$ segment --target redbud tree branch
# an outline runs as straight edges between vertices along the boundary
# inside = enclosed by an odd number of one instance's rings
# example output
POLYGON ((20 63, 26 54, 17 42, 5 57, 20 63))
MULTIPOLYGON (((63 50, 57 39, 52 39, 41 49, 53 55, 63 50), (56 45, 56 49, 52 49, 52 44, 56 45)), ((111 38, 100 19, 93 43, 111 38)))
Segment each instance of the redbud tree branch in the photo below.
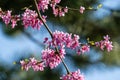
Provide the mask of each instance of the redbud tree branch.
MULTIPOLYGON (((40 12, 39 11, 38 7, 37 2, 38 1, 34 0, 34 4, 37 12, 38 14, 39 20, 40 18, 42 22, 45 27, 49 33, 52 39, 53 39, 52 31, 50 30, 48 26, 44 21, 42 17, 40 12)), ((59 56, 66 70, 69 75, 70 72, 68 68, 63 59, 59 56)), ((56 53, 58 53, 58 55, 59 55, 59 51, 57 47, 58 46, 55 47, 56 53)))

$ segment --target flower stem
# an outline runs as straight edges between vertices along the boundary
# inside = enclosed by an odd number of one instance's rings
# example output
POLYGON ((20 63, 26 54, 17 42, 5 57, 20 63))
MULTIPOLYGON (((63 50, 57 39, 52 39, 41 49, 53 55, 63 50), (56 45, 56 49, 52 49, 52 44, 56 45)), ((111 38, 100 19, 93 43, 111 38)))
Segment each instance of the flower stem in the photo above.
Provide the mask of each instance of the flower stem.
POLYGON ((68 75, 70 72, 68 68, 63 59, 59 56, 67 72, 68 75))

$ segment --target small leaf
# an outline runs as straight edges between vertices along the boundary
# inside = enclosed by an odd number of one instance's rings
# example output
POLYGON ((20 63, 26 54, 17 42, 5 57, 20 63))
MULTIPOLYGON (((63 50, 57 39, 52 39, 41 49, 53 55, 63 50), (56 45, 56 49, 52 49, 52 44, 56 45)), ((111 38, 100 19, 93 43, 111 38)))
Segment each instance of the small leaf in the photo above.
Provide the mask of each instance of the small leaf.
POLYGON ((16 63, 17 62, 13 62, 14 66, 16 63))
POLYGON ((100 9, 102 6, 102 4, 99 4, 97 7, 97 9, 100 9))
POLYGON ((88 9, 92 10, 94 8, 92 7, 88 7, 88 9))

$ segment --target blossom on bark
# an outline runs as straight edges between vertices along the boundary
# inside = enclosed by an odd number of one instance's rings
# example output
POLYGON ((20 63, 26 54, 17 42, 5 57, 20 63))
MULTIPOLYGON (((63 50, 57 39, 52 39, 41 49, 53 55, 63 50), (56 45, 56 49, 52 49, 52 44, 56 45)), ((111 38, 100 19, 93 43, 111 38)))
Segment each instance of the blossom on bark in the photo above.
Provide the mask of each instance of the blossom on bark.
MULTIPOLYGON (((52 42, 56 44, 55 45, 59 46, 63 45, 69 48, 76 49, 74 48, 79 47, 79 36, 78 35, 74 35, 72 38, 72 34, 61 32, 63 31, 59 32, 61 31, 56 31, 54 32, 53 33, 53 38, 52 42)), ((53 45, 54 45, 54 44, 53 43, 53 45)))
POLYGON ((50 67, 52 69, 56 67, 61 63, 61 58, 64 58, 64 53, 61 51, 59 53, 56 53, 57 52, 51 49, 48 48, 48 49, 46 49, 42 51, 42 59, 44 61, 47 68, 47 66, 50 67), (60 58, 60 57, 62 57, 60 58))
MULTIPOLYGON (((24 27, 27 28, 30 26, 33 28, 40 29, 41 25, 43 25, 42 21, 38 18, 38 14, 34 11, 29 9, 26 9, 24 13, 22 15, 22 19, 24 27)), ((42 16, 42 17, 44 21, 45 23, 46 21, 46 16, 42 16)))

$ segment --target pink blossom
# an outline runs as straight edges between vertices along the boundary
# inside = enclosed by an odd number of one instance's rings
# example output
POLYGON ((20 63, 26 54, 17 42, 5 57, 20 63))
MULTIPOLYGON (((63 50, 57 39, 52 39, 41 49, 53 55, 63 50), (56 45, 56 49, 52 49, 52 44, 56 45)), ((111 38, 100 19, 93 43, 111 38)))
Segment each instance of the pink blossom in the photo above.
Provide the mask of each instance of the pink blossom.
POLYGON ((45 63, 47 67, 48 66, 52 69, 58 66, 61 62, 60 56, 62 59, 64 56, 64 54, 62 53, 57 53, 53 50, 48 48, 48 49, 43 50, 42 53, 42 59, 45 63))
POLYGON ((29 68, 33 68, 34 71, 43 71, 45 66, 44 67, 44 63, 36 60, 35 58, 31 58, 28 60, 24 60, 20 61, 22 68, 23 70, 24 68, 27 72, 29 69, 29 68))
POLYGON ((20 15, 11 15, 12 11, 8 11, 10 10, 3 12, 0 8, 0 18, 2 18, 2 19, 5 23, 7 26, 10 22, 12 26, 13 29, 17 24, 17 21, 20 21, 20 15))
POLYGON ((26 65, 29 63, 23 60, 21 61, 20 62, 20 63, 22 67, 20 67, 24 70, 28 71, 30 67, 31 66, 26 65))
POLYGON ((80 55, 82 53, 89 52, 90 50, 90 46, 86 44, 84 45, 83 45, 78 49, 77 54, 80 55))
POLYGON ((59 17, 65 16, 65 12, 61 10, 59 10, 59 17))
POLYGON ((67 13, 68 12, 68 8, 67 5, 64 9, 64 12, 67 13))
POLYGON ((110 37, 107 35, 103 37, 105 39, 98 42, 95 42, 95 44, 98 48, 99 46, 101 50, 104 50, 105 47, 109 53, 112 49, 113 47, 113 46, 111 41, 109 41, 110 37))
MULTIPOLYGON (((57 31, 53 32, 53 39, 48 41, 48 37, 46 41, 46 37, 44 43, 45 41, 49 48, 52 47, 58 47, 58 49, 60 52, 61 53, 66 54, 65 53, 65 48, 64 50, 65 47, 73 49, 79 48, 80 47, 79 43, 80 45, 79 40, 79 36, 78 35, 74 35, 72 38, 72 34, 61 32, 63 31, 57 31)), ((61 55, 62 55, 63 54, 61 54, 61 55)))
POLYGON ((44 39, 44 43, 47 43, 48 39, 47 37, 44 39))
POLYGON ((106 41, 107 41, 111 38, 107 35, 103 37, 106 41))
POLYGON ((64 75, 61 77, 60 78, 60 79, 65 80, 84 80, 84 76, 81 74, 79 68, 78 70, 74 72, 70 72, 69 74, 64 75))
POLYGON ((38 7, 40 11, 41 9, 44 13, 47 8, 48 10, 49 1, 51 0, 39 0, 38 3, 38 7))
POLYGON ((77 47, 79 47, 79 39, 80 39, 78 35, 74 35, 74 36, 71 42, 71 48, 74 49, 77 47))
POLYGON ((104 43, 106 44, 105 45, 106 47, 108 52, 110 52, 111 51, 113 47, 112 42, 108 41, 104 43))
MULTIPOLYGON (((26 9, 24 13, 23 15, 22 13, 22 18, 24 27, 27 28, 29 27, 27 26, 32 26, 30 27, 35 28, 40 29, 41 25, 43 25, 42 21, 38 18, 38 14, 36 12, 29 9, 26 9)), ((45 18, 47 17, 43 16, 42 16, 44 21, 46 21, 45 18)))
POLYGON ((53 39, 52 43, 53 41, 56 45, 61 46, 59 45, 64 45, 69 48, 76 49, 74 48, 79 47, 79 36, 78 35, 74 35, 73 39, 72 36, 72 34, 61 32, 63 31, 59 32, 61 31, 56 31, 54 32, 53 33, 53 39))
POLYGON ((16 16, 12 16, 11 20, 12 26, 13 29, 17 24, 17 21, 20 21, 20 15, 14 15, 16 16))
POLYGON ((80 7, 80 11, 79 9, 80 13, 83 13, 85 9, 85 7, 81 6, 80 7))
POLYGON ((54 17, 58 16, 59 10, 58 8, 54 8, 53 6, 52 10, 53 8, 53 14, 56 16, 54 17))
POLYGON ((56 16, 54 17, 58 16, 61 17, 66 15, 64 14, 68 12, 68 8, 67 7, 63 8, 59 7, 56 8, 54 5, 52 8, 53 10, 53 14, 56 16))
POLYGON ((9 10, 5 12, 1 15, 2 20, 5 22, 6 26, 7 25, 10 23, 11 19, 11 12, 13 11, 9 11, 9 10))
POLYGON ((43 62, 39 62, 34 58, 30 58, 30 61, 28 65, 30 65, 33 69, 35 71, 44 71, 44 67, 45 67, 43 62))
POLYGON ((62 1, 60 0, 51 0, 51 5, 50 3, 51 7, 56 6, 56 4, 60 3, 62 1))
POLYGON ((81 48, 81 52, 84 53, 89 51, 90 50, 90 46, 88 45, 83 45, 81 48))

